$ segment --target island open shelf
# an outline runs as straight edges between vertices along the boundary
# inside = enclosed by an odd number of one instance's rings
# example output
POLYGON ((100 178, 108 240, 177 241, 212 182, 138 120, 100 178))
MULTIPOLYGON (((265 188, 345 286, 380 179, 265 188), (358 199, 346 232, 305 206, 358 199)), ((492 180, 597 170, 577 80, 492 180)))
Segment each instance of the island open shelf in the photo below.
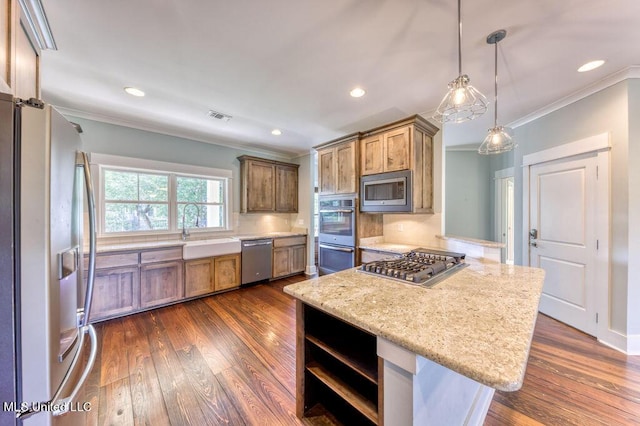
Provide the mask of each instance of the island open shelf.
POLYGON ((431 287, 425 288, 357 272, 354 268, 286 286, 283 290, 297 299, 297 345, 296 349, 297 417, 311 417, 321 410, 337 424, 376 424, 425 426, 447 424, 483 425, 495 390, 516 391, 522 385, 540 296, 544 282, 544 270, 466 259, 469 266, 431 287))
POLYGON ((319 404, 333 416, 346 424, 379 424, 382 393, 379 371, 382 364, 376 353, 376 336, 344 322, 298 301, 297 306, 297 385, 300 396, 297 400, 297 416, 302 417, 312 408, 319 404))

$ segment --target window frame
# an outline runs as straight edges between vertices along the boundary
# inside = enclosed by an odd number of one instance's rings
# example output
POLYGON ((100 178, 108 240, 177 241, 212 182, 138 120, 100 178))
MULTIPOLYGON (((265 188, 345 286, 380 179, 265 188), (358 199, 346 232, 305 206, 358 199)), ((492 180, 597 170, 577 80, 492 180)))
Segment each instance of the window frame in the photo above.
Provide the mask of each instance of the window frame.
POLYGON ((189 232, 207 232, 211 233, 228 231, 232 230, 232 208, 233 204, 232 189, 232 174, 231 170, 149 160, 94 153, 90 153, 90 162, 93 176, 94 196, 96 201, 97 217, 96 232, 99 237, 115 237, 156 236, 180 233, 183 228, 178 228, 179 218, 177 195, 177 178, 180 177, 218 180, 223 183, 223 216, 224 226, 220 227, 196 228, 189 228, 189 232), (105 202, 103 190, 105 170, 119 170, 140 173, 168 175, 168 230, 148 230, 124 232, 105 232, 105 202))

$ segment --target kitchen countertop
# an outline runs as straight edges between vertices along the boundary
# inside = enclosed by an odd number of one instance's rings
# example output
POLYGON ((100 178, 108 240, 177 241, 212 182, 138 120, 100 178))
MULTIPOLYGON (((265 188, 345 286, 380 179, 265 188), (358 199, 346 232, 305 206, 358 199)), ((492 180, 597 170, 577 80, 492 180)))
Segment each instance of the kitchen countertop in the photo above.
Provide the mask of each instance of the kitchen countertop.
MULTIPOLYGON (((135 250, 156 249, 172 247, 181 247, 191 241, 195 241, 219 238, 235 238, 242 241, 269 238, 276 239, 297 236, 306 236, 306 233, 298 232, 283 232, 277 232, 257 233, 249 235, 245 234, 220 236, 209 236, 205 238, 194 238, 184 241, 177 239, 172 240, 150 241, 146 241, 119 243, 101 243, 97 245, 97 253, 103 253, 120 251, 135 250)), ((84 247, 84 253, 88 254, 88 247, 84 247)))
MULTIPOLYGON (((367 250, 371 250, 391 253, 404 254, 421 247, 421 246, 391 243, 377 242, 372 242, 359 245, 358 248, 367 250)), ((437 250, 442 250, 441 248, 437 250)))
POLYGON ((469 244, 472 244, 484 247, 491 248, 503 248, 507 245, 504 243, 493 241, 484 240, 466 237, 451 235, 436 235, 436 239, 437 238, 444 240, 449 240, 461 242, 469 244))
POLYGON ((544 271, 540 269, 496 263, 466 258, 469 266, 429 289, 363 273, 351 269, 286 286, 284 291, 305 303, 315 307, 481 383, 499 390, 514 391, 521 387, 526 367, 544 279, 544 271))

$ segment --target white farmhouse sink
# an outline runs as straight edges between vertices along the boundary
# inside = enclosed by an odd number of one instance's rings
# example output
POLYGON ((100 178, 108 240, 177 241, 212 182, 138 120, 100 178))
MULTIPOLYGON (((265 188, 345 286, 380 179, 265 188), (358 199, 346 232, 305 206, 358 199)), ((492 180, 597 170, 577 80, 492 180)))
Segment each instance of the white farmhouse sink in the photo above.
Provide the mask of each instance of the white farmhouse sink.
POLYGON ((201 258, 237 253, 241 253, 241 244, 240 240, 233 238, 219 238, 215 239, 188 241, 183 247, 183 259, 187 260, 201 258))

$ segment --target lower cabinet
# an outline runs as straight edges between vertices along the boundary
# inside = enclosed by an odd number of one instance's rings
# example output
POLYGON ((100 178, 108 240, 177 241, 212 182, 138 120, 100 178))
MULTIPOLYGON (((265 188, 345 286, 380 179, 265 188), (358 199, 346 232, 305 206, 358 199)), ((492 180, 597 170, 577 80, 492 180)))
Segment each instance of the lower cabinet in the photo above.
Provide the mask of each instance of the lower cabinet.
POLYGON ((214 291, 218 291, 225 290, 236 287, 239 287, 241 283, 241 258, 240 254, 233 254, 231 255, 221 256, 214 258, 214 291))
POLYGON ((194 297, 210 293, 214 291, 214 267, 213 258, 205 258, 203 259, 198 259, 185 261, 185 297, 194 297))
POLYGON ((139 272, 138 265, 126 267, 101 269, 96 270, 91 310, 90 315, 90 320, 94 320, 121 315, 133 312, 139 308, 139 294, 138 290, 139 272))
POLYGON ((218 291, 239 287, 241 283, 240 278, 241 269, 240 262, 240 254, 232 254, 209 258, 190 260, 185 262, 185 297, 194 297, 203 295, 218 291))
MULTIPOLYGON (((133 250, 117 252, 101 253, 96 257, 96 269, 90 320, 97 321, 116 317, 190 298, 239 287, 241 283, 241 254, 234 254, 186 261, 182 261, 182 247, 167 248, 147 250, 133 250)), ((293 258, 303 265, 295 267, 304 269, 304 250, 298 251, 293 247, 293 258)), ((88 270, 88 256, 84 256, 84 270, 88 270)))
POLYGON ((300 273, 305 271, 306 263, 306 237, 292 237, 284 238, 274 239, 274 244, 272 266, 272 278, 277 278, 289 275, 300 273))
POLYGON ((140 285, 140 304, 141 308, 145 308, 177 301, 183 297, 183 269, 182 261, 169 262, 150 264, 141 266, 140 285))
MULTIPOLYGON (((173 247, 158 249, 101 253, 96 256, 96 268, 90 320, 95 321, 129 314, 141 310, 177 301, 183 297, 183 270, 182 247, 173 247)), ((84 270, 88 270, 88 256, 85 256, 85 265, 84 270)))

